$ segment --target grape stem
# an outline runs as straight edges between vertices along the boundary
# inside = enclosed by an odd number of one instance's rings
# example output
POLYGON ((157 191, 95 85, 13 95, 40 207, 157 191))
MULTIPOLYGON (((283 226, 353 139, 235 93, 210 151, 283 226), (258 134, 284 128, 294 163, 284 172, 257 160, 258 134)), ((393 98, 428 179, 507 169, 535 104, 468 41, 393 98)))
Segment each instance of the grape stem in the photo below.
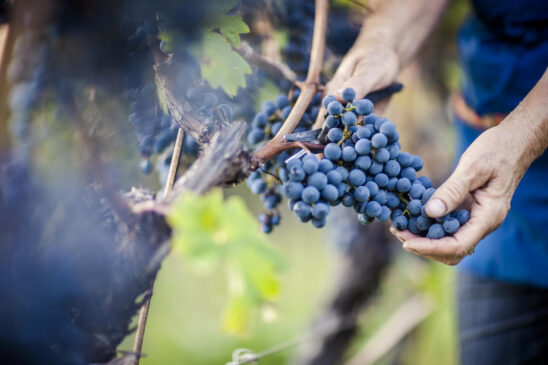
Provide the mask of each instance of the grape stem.
POLYGON ((312 100, 315 94, 322 89, 320 82, 320 73, 322 66, 325 46, 328 11, 329 4, 328 0, 315 0, 315 11, 314 28, 310 60, 308 72, 306 80, 298 84, 301 89, 301 92, 288 117, 277 134, 264 146, 254 154, 255 162, 253 167, 255 168, 284 151, 296 147, 288 147, 291 143, 284 142, 284 137, 294 131, 312 100))

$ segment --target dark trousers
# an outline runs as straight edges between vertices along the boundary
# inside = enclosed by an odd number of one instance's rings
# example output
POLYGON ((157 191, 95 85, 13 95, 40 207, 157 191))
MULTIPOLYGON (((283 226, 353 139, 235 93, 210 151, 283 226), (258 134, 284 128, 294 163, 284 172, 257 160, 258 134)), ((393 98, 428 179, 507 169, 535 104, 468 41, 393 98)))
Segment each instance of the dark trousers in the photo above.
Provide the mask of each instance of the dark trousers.
POLYGON ((462 365, 548 364, 548 289, 522 285, 473 276, 469 274, 460 272, 458 280, 458 316, 460 351, 460 360, 462 365))

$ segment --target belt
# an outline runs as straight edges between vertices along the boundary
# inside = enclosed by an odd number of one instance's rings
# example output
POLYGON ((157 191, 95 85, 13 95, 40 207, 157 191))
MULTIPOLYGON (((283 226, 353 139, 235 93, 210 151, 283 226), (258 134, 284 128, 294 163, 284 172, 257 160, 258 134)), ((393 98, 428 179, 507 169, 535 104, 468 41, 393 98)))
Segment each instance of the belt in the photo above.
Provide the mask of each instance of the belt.
POLYGON ((451 97, 451 103, 453 111, 458 118, 475 128, 480 129, 487 129, 494 126, 498 125, 506 116, 506 114, 500 113, 486 114, 481 116, 472 108, 468 105, 460 92, 454 92, 451 97))

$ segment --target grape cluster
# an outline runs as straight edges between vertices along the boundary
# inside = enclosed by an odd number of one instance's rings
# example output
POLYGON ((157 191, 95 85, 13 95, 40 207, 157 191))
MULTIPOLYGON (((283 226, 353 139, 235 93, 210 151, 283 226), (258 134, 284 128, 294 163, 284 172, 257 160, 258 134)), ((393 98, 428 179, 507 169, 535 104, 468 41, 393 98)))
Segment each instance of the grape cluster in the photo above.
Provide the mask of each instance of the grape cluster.
POLYGON ((328 113, 324 126, 327 130, 327 143, 324 148, 324 156, 320 159, 310 153, 301 160, 297 159, 289 161, 286 167, 289 179, 284 183, 282 191, 289 200, 289 208, 304 222, 310 221, 314 226, 319 228, 324 226, 331 206, 342 205, 346 207, 352 207, 358 215, 358 220, 363 224, 368 224, 374 220, 385 221, 391 218, 395 228, 399 230, 409 229, 414 234, 436 239, 455 233, 469 218, 469 212, 464 209, 434 220, 426 215, 424 206, 435 191, 428 177, 424 176, 418 177, 417 172, 423 168, 423 159, 401 151, 398 132, 394 123, 373 113, 373 105, 368 99, 356 100, 354 89, 348 88, 341 93, 345 106, 332 95, 326 96, 322 102, 328 113))
MULTIPOLYGON (((294 152, 290 150, 282 153, 264 164, 260 170, 251 174, 247 181, 252 193, 260 195, 265 208, 259 217, 264 232, 268 233, 281 221, 277 208, 282 199, 280 188, 281 183, 288 181, 289 177, 284 161, 294 152)), ((274 101, 265 101, 261 107, 261 111, 254 116, 247 139, 249 144, 257 149, 263 146, 264 142, 273 138, 278 132, 290 113, 294 104, 300 93, 299 89, 291 90, 289 95, 283 94, 278 95, 274 101)), ((322 95, 319 93, 314 96, 311 106, 307 109, 294 132, 301 132, 310 130, 318 113, 322 95)))

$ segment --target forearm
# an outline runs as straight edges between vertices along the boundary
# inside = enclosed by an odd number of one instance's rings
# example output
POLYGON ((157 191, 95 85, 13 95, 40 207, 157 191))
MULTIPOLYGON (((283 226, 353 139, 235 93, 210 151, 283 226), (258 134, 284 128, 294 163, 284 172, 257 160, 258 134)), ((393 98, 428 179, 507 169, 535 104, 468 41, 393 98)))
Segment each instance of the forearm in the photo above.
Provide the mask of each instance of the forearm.
POLYGON ((405 64, 411 57, 413 57, 436 24, 447 4, 449 0, 415 0, 411 1, 389 0, 381 0, 373 8, 373 13, 365 19, 360 35, 353 48, 355 48, 373 38, 390 45, 397 54, 401 65, 405 64))
POLYGON ((505 129, 506 133, 516 136, 520 141, 521 149, 518 157, 526 168, 548 148, 548 105, 546 104, 548 100, 548 67, 541 78, 520 104, 502 121, 499 127, 505 129))

